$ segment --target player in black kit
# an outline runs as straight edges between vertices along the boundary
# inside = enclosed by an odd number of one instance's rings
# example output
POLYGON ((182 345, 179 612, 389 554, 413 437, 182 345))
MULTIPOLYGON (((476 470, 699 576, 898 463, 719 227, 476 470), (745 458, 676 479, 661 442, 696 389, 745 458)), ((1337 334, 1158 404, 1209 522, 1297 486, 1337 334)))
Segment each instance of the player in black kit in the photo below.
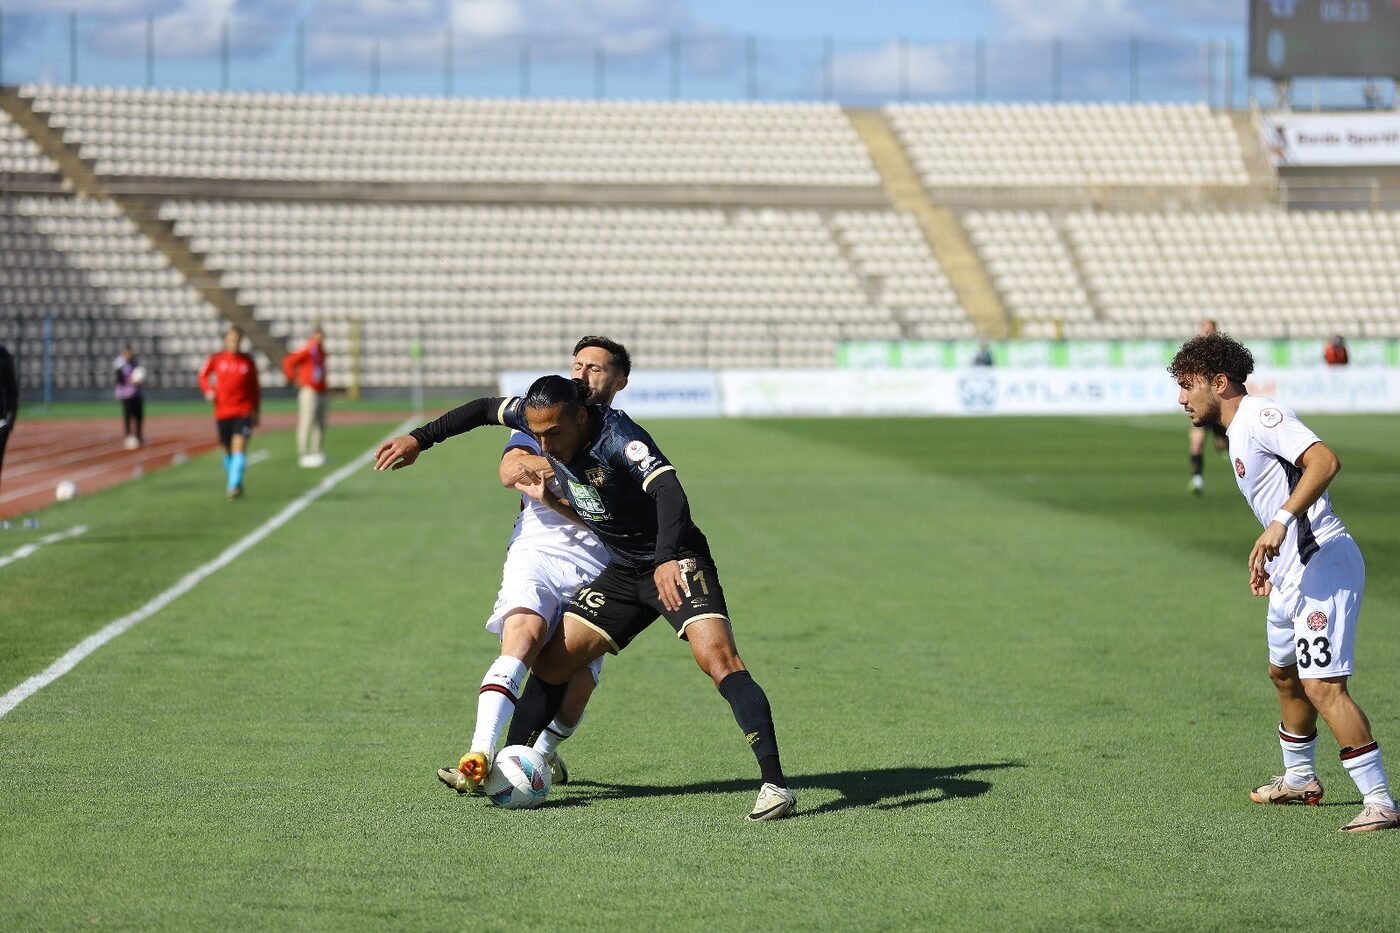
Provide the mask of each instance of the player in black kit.
MULTIPOLYGON (((769 702, 737 654, 724 596, 706 538, 691 519, 687 498, 673 467, 648 434, 622 411, 586 402, 587 385, 559 376, 536 379, 525 398, 477 398, 406 435, 384 442, 376 452, 376 470, 409 467, 423 451, 443 440, 485 425, 504 425, 536 436, 568 501, 549 503, 581 521, 605 543, 614 558, 600 576, 574 596, 555 635, 542 650, 520 698, 506 741, 521 745, 553 719, 573 673, 606 652, 617 653, 660 616, 664 616, 727 701, 757 760, 764 780, 749 820, 760 821, 785 817, 795 809, 795 797, 785 784, 769 702)), ((530 492, 552 499, 543 476, 530 492)))

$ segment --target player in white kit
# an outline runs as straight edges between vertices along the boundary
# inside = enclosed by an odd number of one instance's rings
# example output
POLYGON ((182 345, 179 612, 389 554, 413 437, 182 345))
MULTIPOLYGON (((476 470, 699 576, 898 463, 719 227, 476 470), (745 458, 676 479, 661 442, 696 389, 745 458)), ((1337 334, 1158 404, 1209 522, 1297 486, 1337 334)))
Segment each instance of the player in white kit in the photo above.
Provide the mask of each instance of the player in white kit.
POLYGON ((1400 815, 1389 789, 1380 750, 1366 716, 1348 692, 1359 613, 1364 592, 1365 568, 1359 549, 1331 507, 1327 486, 1341 467, 1334 453, 1287 408, 1272 400, 1248 395, 1244 383, 1255 365, 1250 350, 1222 333, 1201 334, 1182 345, 1168 369, 1181 388, 1179 401, 1196 427, 1220 423, 1227 428, 1230 454, 1240 490, 1264 528, 1249 556, 1250 587, 1253 594, 1268 598, 1269 675, 1278 691, 1281 713, 1279 735, 1286 772, 1249 793, 1260 804, 1319 803, 1324 793, 1315 771, 1316 724, 1319 714, 1340 744, 1340 760, 1363 796, 1363 811, 1341 830, 1347 833, 1400 828, 1400 815))
MULTIPOLYGON (((521 509, 512 533, 497 601, 485 628, 501 637, 501 655, 489 666, 478 693, 476 725, 469 749, 456 766, 438 769, 439 780, 461 793, 471 793, 488 773, 500 737, 516 706, 528 670, 560 621, 564 609, 578 590, 599 576, 611 560, 608 550, 591 532, 554 511, 527 493, 532 478, 552 472, 534 437, 516 430, 508 441, 498 469, 501 483, 522 491, 521 509)), ((573 349, 572 377, 588 383, 592 398, 606 405, 627 385, 631 359, 624 346, 604 337, 591 336, 582 338, 573 349)), ((601 671, 602 657, 573 675, 561 710, 533 745, 550 762, 555 783, 567 783, 568 775, 557 745, 575 732, 601 671)))

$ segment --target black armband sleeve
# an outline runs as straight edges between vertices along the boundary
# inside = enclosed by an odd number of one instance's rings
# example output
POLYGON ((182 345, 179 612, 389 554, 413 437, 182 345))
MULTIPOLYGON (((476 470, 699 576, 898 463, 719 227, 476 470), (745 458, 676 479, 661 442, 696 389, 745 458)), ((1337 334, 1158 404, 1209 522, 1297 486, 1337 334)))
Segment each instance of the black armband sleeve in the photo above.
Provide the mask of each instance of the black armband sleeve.
POLYGON ((439 442, 486 425, 499 423, 495 419, 506 399, 500 397, 476 399, 447 412, 437 419, 410 432, 424 451, 439 442))
POLYGON ((656 504, 657 536, 654 554, 654 566, 678 559, 681 535, 692 524, 687 496, 674 471, 668 471, 651 481, 647 491, 656 504))

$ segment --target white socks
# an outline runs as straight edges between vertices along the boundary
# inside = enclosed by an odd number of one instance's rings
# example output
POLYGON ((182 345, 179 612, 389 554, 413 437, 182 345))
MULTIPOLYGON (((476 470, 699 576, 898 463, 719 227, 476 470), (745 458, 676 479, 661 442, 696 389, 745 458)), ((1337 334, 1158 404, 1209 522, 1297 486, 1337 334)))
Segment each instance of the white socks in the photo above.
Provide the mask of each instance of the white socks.
POLYGON ((1395 809, 1395 803, 1390 792, 1378 743, 1372 742, 1358 748, 1343 748, 1340 753, 1341 762, 1362 794, 1366 805, 1377 805, 1395 809))
POLYGON ((1285 778, 1288 785, 1297 788, 1303 787, 1316 776, 1315 763, 1316 744, 1318 735, 1315 729, 1309 736, 1301 736, 1289 733, 1280 722, 1279 735, 1285 769, 1285 778))
POLYGON ((500 656, 490 665, 483 679, 479 694, 476 725, 469 750, 484 752, 489 758, 493 758, 501 734, 514 711, 527 670, 521 660, 508 656, 500 656))
POLYGON ((582 715, 577 723, 571 726, 565 725, 559 718, 555 718, 540 734, 536 740, 533 747, 548 759, 553 757, 557 753, 558 745, 573 735, 583 719, 582 715))

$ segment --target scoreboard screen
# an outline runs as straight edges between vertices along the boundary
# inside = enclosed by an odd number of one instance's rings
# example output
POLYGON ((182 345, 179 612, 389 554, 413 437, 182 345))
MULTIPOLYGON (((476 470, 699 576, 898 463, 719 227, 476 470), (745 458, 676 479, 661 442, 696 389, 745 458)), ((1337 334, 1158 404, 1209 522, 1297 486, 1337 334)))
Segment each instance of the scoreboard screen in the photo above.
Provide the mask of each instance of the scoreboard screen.
POLYGON ((1400 0, 1250 0, 1249 61, 1251 75, 1275 78, 1302 76, 1375 77, 1400 77, 1400 0))

